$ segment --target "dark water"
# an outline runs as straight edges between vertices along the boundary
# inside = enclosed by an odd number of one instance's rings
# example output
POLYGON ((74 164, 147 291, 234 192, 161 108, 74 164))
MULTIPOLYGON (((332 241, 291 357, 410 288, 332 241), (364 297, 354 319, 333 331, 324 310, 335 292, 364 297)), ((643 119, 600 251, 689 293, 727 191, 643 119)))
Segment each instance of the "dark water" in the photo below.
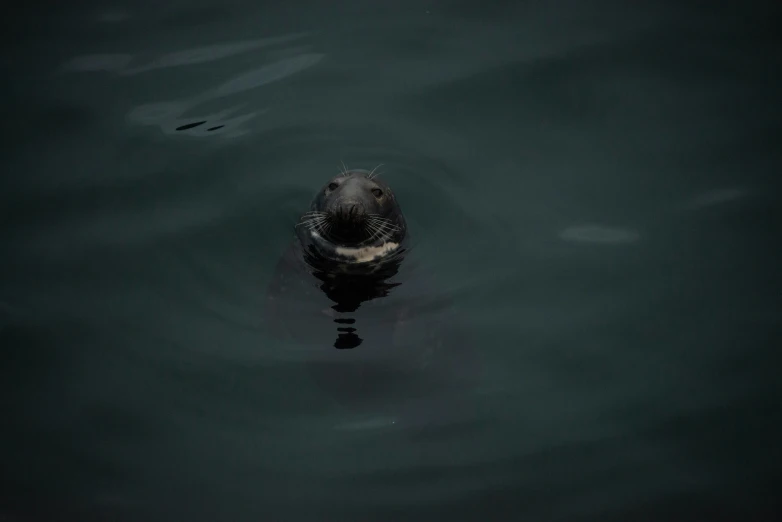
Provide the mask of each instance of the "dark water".
POLYGON ((764 520, 773 518, 780 475, 778 350, 782 320, 779 232, 782 59, 774 3, 568 1, 180 2, 65 2, 49 7, 31 2, 3 16, 3 113, 0 264, 1 518, 6 520, 238 521, 764 520), (481 378, 458 395, 469 406, 448 415, 422 395, 416 424, 401 424, 386 413, 347 409, 312 378, 301 353, 269 333, 262 319, 267 287, 301 210, 342 161, 355 168, 382 167, 405 211, 416 245, 411 258, 435 275, 426 290, 452 299, 457 317, 447 330, 466 332, 453 346, 479 354, 481 378))

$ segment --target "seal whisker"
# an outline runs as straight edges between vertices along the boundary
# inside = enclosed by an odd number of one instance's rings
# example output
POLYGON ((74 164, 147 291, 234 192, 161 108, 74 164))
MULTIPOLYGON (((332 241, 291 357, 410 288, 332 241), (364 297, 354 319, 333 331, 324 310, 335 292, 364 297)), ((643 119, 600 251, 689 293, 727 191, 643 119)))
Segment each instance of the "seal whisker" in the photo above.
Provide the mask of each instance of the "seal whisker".
POLYGON ((324 217, 316 217, 314 218, 308 219, 300 221, 296 226, 303 225, 307 226, 311 231, 315 227, 328 219, 324 217))
POLYGON ((378 238, 385 237, 387 237, 391 235, 393 231, 380 227, 378 229, 378 238))
POLYGON ((368 241, 373 241, 377 235, 378 238, 382 237, 383 232, 380 228, 373 224, 368 222, 368 226, 372 228, 372 233, 370 237, 369 236, 368 241))
POLYGON ((315 221, 324 219, 328 219, 326 217, 318 216, 314 217, 311 217, 301 218, 298 223, 301 224, 315 221))
POLYGON ((399 227, 389 220, 385 219, 371 218, 367 221, 370 221, 383 227, 387 229, 396 231, 400 230, 399 227))
POLYGON ((387 218, 374 215, 368 215, 368 219, 376 220, 377 221, 386 222, 392 224, 393 224, 393 221, 387 218))
POLYGON ((377 214, 367 214, 368 217, 384 221, 391 222, 393 221, 385 217, 381 216, 377 214))
POLYGON ((375 218, 371 218, 367 220, 377 224, 389 227, 394 227, 395 225, 387 220, 384 220, 375 218))
POLYGON ((377 232, 378 237, 387 237, 391 235, 394 231, 385 228, 381 226, 374 225, 373 231, 374 230, 378 231, 377 232))
POLYGON ((382 229, 379 225, 379 224, 373 221, 367 221, 367 225, 373 232, 375 231, 379 232, 383 230, 382 229))
POLYGON ((324 235, 326 234, 325 229, 326 226, 331 224, 328 220, 321 220, 316 226, 316 231, 324 235))
POLYGON ((387 226, 397 230, 400 228, 394 221, 386 219, 382 219, 381 222, 387 225, 387 226))
POLYGON ((363 233, 368 236, 368 240, 371 240, 374 235, 374 233, 372 229, 371 230, 371 226, 368 222, 363 225, 362 230, 363 233))
POLYGON ((379 167, 383 166, 383 164, 379 164, 371 170, 367 176, 368 179, 373 179, 374 175, 374 174, 379 167))
POLYGON ((345 163, 341 159, 342 167, 343 167, 342 172, 343 177, 347 177, 348 176, 348 172, 349 170, 345 163))
POLYGON ((325 219, 329 219, 325 216, 313 216, 311 217, 302 217, 298 223, 297 226, 303 224, 310 223, 314 221, 324 220, 325 219))
POLYGON ((392 227, 391 229, 387 223, 379 222, 372 222, 368 221, 368 225, 371 227, 374 232, 370 239, 373 240, 377 236, 378 239, 384 238, 382 239, 388 238, 393 232, 397 232, 392 227))

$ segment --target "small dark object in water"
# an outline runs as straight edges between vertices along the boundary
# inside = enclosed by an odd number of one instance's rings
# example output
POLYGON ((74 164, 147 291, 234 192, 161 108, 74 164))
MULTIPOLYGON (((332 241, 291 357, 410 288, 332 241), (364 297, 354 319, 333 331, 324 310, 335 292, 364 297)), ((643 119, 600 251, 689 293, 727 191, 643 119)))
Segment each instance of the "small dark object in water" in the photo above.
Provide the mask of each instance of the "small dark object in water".
POLYGON ((204 124, 207 121, 198 121, 200 122, 195 122, 183 125, 176 128, 176 131, 181 131, 190 129, 204 124))

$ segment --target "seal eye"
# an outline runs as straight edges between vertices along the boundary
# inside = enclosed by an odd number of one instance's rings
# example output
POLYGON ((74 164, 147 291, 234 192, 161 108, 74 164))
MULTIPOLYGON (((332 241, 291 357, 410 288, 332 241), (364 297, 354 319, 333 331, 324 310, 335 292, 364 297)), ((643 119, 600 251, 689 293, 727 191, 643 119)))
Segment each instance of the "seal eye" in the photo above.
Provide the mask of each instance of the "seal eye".
POLYGON ((371 190, 373 194, 376 198, 379 198, 383 196, 383 192, 381 189, 375 188, 371 190))
POLYGON ((338 188, 338 184, 335 182, 331 182, 328 186, 328 190, 332 191, 338 188))

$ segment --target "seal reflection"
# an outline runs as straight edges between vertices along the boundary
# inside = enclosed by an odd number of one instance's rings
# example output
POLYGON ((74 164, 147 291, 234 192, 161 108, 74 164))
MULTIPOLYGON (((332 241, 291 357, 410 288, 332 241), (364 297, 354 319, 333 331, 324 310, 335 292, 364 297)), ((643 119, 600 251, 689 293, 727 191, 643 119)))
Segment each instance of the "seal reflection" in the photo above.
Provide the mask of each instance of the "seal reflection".
POLYGON ((347 314, 355 313, 363 303, 388 296, 393 289, 402 283, 390 281, 398 272, 401 262, 400 258, 391 259, 368 268, 348 270, 346 266, 329 260, 318 254, 316 249, 312 248, 304 255, 313 276, 321 282, 319 287, 330 301, 334 303, 331 307, 339 316, 334 319, 338 334, 333 346, 338 349, 354 349, 364 341, 358 334, 356 327, 347 325, 356 325, 356 319, 347 314))

